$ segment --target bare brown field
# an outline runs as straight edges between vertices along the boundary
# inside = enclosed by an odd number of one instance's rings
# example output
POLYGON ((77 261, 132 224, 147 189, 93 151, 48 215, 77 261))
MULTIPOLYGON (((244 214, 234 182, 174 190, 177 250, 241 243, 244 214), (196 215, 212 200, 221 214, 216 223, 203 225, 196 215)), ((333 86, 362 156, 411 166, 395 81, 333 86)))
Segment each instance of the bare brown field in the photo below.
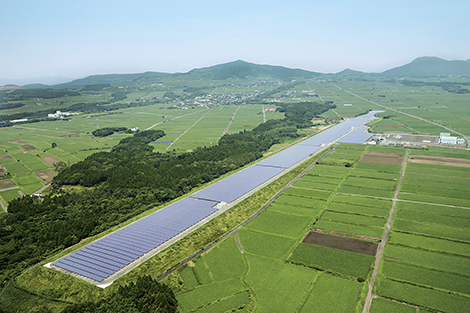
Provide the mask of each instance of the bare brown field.
POLYGON ((363 155, 360 160, 360 162, 379 163, 384 164, 388 164, 401 165, 403 161, 403 158, 393 157, 381 156, 367 155, 363 155))
POLYGON ((39 178, 44 181, 48 183, 52 181, 55 176, 57 176, 57 174, 55 172, 51 171, 44 171, 40 172, 37 172, 36 175, 39 178))
POLYGON ((25 144, 27 145, 23 145, 19 147, 21 148, 25 151, 32 151, 37 149, 36 147, 30 144, 25 144))
POLYGON ((354 237, 359 239, 370 240, 381 240, 380 238, 368 236, 362 235, 360 235, 348 233, 336 231, 331 231, 328 233, 335 235, 339 235, 343 236, 354 237))
POLYGON ((377 156, 381 156, 392 157, 400 158, 404 157, 404 154, 394 153, 389 152, 373 151, 367 151, 366 150, 365 155, 377 156))
POLYGON ((416 163, 434 165, 441 165, 446 166, 461 167, 470 168, 470 164, 469 163, 451 162, 439 161, 435 160, 419 159, 409 159, 408 162, 412 163, 416 163))
POLYGON ((13 181, 9 180, 0 180, 0 189, 16 186, 16 185, 13 181))
POLYGON ((0 156, 0 160, 4 160, 11 159, 13 158, 10 156, 0 156))
POLYGON ((377 251, 378 243, 360 240, 358 239, 343 237, 323 233, 319 233, 310 231, 304 238, 302 241, 304 243, 312 244, 325 247, 352 252, 368 255, 375 256, 377 251))
POLYGON ((13 143, 17 144, 27 142, 23 140, 16 140, 14 141, 10 141, 13 143))
POLYGON ((51 166, 55 165, 53 164, 56 163, 61 161, 57 158, 53 156, 46 156, 48 157, 39 158, 43 161, 50 166, 51 166))
POLYGON ((470 159, 455 158, 445 157, 432 156, 422 155, 410 155, 409 158, 412 159, 424 159, 440 161, 450 162, 469 163, 470 165, 470 159))

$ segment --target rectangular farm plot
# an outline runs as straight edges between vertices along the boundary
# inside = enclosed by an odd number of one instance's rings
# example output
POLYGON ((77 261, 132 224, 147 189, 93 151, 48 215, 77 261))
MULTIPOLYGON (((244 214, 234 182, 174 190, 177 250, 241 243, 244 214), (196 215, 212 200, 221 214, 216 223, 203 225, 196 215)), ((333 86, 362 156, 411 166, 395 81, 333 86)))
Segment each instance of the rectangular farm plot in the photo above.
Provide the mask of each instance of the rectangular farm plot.
POLYGON ((347 177, 343 185, 348 186, 360 187, 372 189, 378 189, 390 191, 395 191, 397 183, 396 181, 385 180, 381 179, 364 178, 358 177, 353 177, 349 176, 351 177, 347 177))
POLYGON ((417 249, 401 246, 391 244, 387 244, 384 251, 385 258, 397 260, 404 263, 416 265, 425 268, 434 269, 468 276, 470 272, 470 259, 465 257, 455 256, 436 252, 417 249))
POLYGON ((385 279, 382 279, 378 281, 377 280, 376 293, 380 296, 397 300, 440 311, 445 312, 467 312, 470 305, 470 298, 447 292, 428 288, 425 288, 413 285, 385 279))
POLYGON ((235 238, 230 236, 210 250, 210 252, 203 257, 206 263, 214 281, 221 281, 236 278, 240 278, 243 274, 245 270, 245 265, 239 248, 235 238))
POLYGON ((380 240, 383 234, 383 228, 363 226, 330 221, 324 220, 320 220, 313 225, 318 229, 322 229, 326 233, 336 234, 351 237, 366 239, 371 239, 380 240))
POLYGON ((51 167, 55 166, 54 165, 54 163, 57 163, 61 161, 61 160, 57 158, 54 156, 45 156, 47 157, 42 157, 41 160, 51 167))
POLYGON ((51 182, 56 175, 57 177, 57 174, 55 172, 51 171, 43 171, 41 172, 37 172, 36 175, 38 178, 47 183, 51 182))
POLYGON ((363 162, 359 162, 353 167, 359 169, 374 170, 379 172, 392 173, 399 174, 401 171, 402 166, 401 165, 391 164, 377 163, 363 162))
POLYGON ((434 183, 430 186, 426 186, 427 182, 423 181, 422 185, 418 181, 410 182, 405 178, 405 179, 401 187, 400 192, 405 192, 412 193, 420 195, 425 194, 436 196, 455 198, 466 199, 470 200, 470 196, 469 191, 459 188, 454 190, 449 184, 443 183, 434 183))
POLYGON ((344 195, 340 194, 335 194, 332 203, 344 203, 348 204, 364 206, 381 208, 382 209, 390 210, 391 209, 392 201, 390 200, 372 198, 359 196, 344 195))
POLYGON ((416 313, 416 308, 399 302, 394 301, 381 298, 374 298, 372 301, 371 307, 370 309, 370 313, 386 313, 384 312, 391 313, 416 313))
POLYGON ((327 210, 330 211, 345 213, 362 215, 383 218, 387 218, 389 214, 389 210, 380 208, 357 205, 335 202, 331 202, 328 206, 327 210))
POLYGON ((385 198, 393 198, 395 191, 393 190, 374 189, 370 188, 352 186, 348 185, 342 185, 338 190, 338 192, 347 194, 352 195, 359 195, 376 197, 385 198))
POLYGON ((349 174, 350 178, 351 177, 374 178, 377 179, 394 181, 398 180, 399 176, 399 173, 390 173, 380 172, 376 170, 354 168, 349 174))
POLYGON ((310 226, 313 221, 313 216, 309 218, 307 217, 282 213, 273 211, 265 211, 245 226, 248 229, 294 238, 300 237, 310 226))
POLYGON ((429 194, 419 194, 400 192, 398 196, 398 199, 415 201, 427 203, 443 204, 448 205, 452 205, 466 207, 470 207, 470 199, 456 198, 440 196, 429 194))
POLYGON ((322 214, 321 219, 326 220, 345 223, 357 225, 369 226, 374 227, 378 227, 380 228, 384 226, 386 222, 386 217, 378 217, 368 216, 353 214, 344 213, 329 211, 327 210, 322 214))
POLYGON ((285 237, 271 234, 264 233, 247 229, 248 228, 242 227, 238 232, 238 236, 243 248, 244 252, 262 256, 269 258, 276 259, 280 259, 284 257, 291 248, 295 245, 296 241, 295 239, 285 237))
POLYGON ((412 173, 430 175, 435 175, 451 177, 455 177, 466 178, 470 177, 470 169, 466 168, 459 168, 446 166, 434 165, 414 163, 407 163, 407 173, 412 173))
POLYGON ((406 247, 416 248, 439 252, 468 257, 470 257, 470 244, 461 242, 422 236, 392 231, 389 234, 389 243, 397 245, 408 246, 406 247))
POLYGON ((303 197, 299 197, 287 195, 282 194, 282 195, 278 197, 275 201, 275 202, 279 203, 283 203, 291 205, 306 207, 311 208, 316 208, 320 209, 326 204, 325 200, 316 199, 312 199, 303 197))
POLYGON ((470 168, 470 160, 468 159, 457 158, 445 157, 434 156, 424 155, 410 155, 409 158, 408 162, 413 163, 419 163, 424 164, 435 165, 450 166, 455 167, 470 168))
POLYGON ((402 164, 404 159, 404 155, 402 154, 386 152, 370 151, 366 151, 366 153, 361 157, 360 162, 376 163, 387 164, 400 165, 402 164))
MULTIPOLYGON (((452 219, 448 223, 437 223, 439 224, 460 227, 459 225, 468 225, 466 221, 462 224, 458 223, 459 217, 466 219, 470 219, 470 210, 462 208, 454 207, 443 206, 435 204, 427 204, 402 201, 397 202, 397 213, 403 210, 406 211, 412 211, 416 212, 415 217, 406 217, 415 220, 420 221, 420 218, 417 219, 418 213, 422 213, 435 214, 439 215, 439 220, 441 220, 444 214, 444 218, 451 217, 455 217, 452 219)), ((463 226, 464 229, 469 227, 463 226)), ((408 212, 408 214, 412 214, 412 212, 408 212)))
POLYGON ((15 162, 15 163, 4 164, 3 167, 4 167, 6 172, 8 172, 13 175, 15 175, 27 173, 31 171, 31 170, 26 167, 26 166, 19 162, 15 162))
POLYGON ((22 196, 17 192, 21 190, 19 189, 11 189, 13 190, 9 190, 0 192, 0 196, 1 196, 5 203, 7 203, 17 198, 19 198, 22 196))
POLYGON ((302 178, 293 184, 293 186, 298 187, 312 189, 317 189, 321 190, 332 191, 336 190, 338 185, 336 184, 332 184, 320 182, 317 182, 305 179, 302 178))
POLYGON ((375 260, 375 257, 367 255, 315 245, 306 243, 300 243, 289 258, 289 261, 295 263, 300 264, 317 269, 334 272, 353 277, 361 278, 365 279, 369 273, 375 260))
POLYGON ((324 313, 328 312, 335 313, 345 313, 354 312, 357 304, 362 286, 359 282, 335 276, 322 273, 315 283, 314 288, 307 299, 300 311, 302 313, 324 313))
POLYGON ((382 274, 389 279, 397 281, 409 283, 425 287, 430 287, 470 295, 470 276, 465 276, 437 270, 423 268, 392 260, 384 260, 382 267, 382 274))
POLYGON ((331 194, 331 192, 323 191, 317 191, 300 188, 291 187, 286 190, 282 193, 285 195, 295 196, 300 197, 310 198, 314 199, 327 200, 331 194))
POLYGON ((29 154, 17 154, 13 156, 32 171, 36 171, 48 168, 49 167, 47 164, 40 160, 38 156, 29 154))
POLYGON ((470 243, 470 229, 462 229, 445 226, 436 225, 413 221, 402 219, 394 219, 392 229, 402 232, 417 234, 426 236, 430 236, 442 238, 451 240, 464 241, 470 243))
POLYGON ((12 180, 8 179, 4 180, 0 180, 0 189, 2 189, 16 186, 16 185, 12 180))
POLYGON ((301 216, 313 218, 319 214, 320 210, 321 209, 317 209, 299 206, 290 205, 282 203, 273 202, 266 210, 267 211, 271 211, 285 213, 292 215, 296 215, 301 216))
POLYGON ((279 263, 275 270, 270 273, 258 288, 254 288, 257 298, 256 312, 264 312, 268 313, 275 312, 295 312, 307 295, 310 287, 317 277, 318 272, 308 268, 284 263, 279 263))
POLYGON ((193 311, 199 308, 202 308, 216 302, 220 299, 228 297, 240 292, 246 290, 246 288, 240 280, 236 279, 233 280, 225 281, 197 287, 189 291, 183 292, 176 295, 178 302, 179 308, 184 312, 188 312, 193 311))
POLYGON ((310 176, 322 176, 341 179, 342 178, 348 174, 351 168, 333 166, 317 164, 317 165, 305 175, 310 176))
POLYGON ((356 239, 337 236, 316 232, 311 231, 303 238, 302 242, 305 243, 317 245, 324 247, 332 248, 340 250, 353 252, 373 256, 377 255, 376 254, 378 244, 374 242, 365 241, 356 239))

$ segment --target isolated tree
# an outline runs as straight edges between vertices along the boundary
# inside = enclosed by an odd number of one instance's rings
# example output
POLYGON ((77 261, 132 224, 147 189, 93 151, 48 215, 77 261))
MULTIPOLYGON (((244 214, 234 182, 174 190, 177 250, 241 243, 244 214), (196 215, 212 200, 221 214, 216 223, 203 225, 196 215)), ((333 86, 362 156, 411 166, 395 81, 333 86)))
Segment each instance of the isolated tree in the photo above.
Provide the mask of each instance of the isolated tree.
POLYGON ((57 145, 54 141, 52 144, 52 148, 58 147, 57 146, 57 145))

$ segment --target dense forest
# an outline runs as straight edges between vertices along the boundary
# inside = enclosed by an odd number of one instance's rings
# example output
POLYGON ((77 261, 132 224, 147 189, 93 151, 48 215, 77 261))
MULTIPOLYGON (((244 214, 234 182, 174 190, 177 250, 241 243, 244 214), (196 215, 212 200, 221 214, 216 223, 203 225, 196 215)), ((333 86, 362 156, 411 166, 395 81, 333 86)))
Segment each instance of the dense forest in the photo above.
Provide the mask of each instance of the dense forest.
POLYGON ((148 143, 164 136, 164 132, 152 130, 140 132, 124 139, 109 152, 96 153, 62 171, 53 180, 54 191, 42 199, 34 197, 24 197, 11 201, 8 207, 9 213, 0 215, 0 281, 2 285, 28 267, 90 236, 96 235, 153 207, 188 193, 191 189, 260 158, 273 144, 281 142, 287 138, 295 138, 299 136, 298 129, 312 125, 310 119, 330 109, 331 105, 305 102, 294 105, 286 105, 281 108, 285 114, 285 119, 267 121, 250 131, 224 135, 215 146, 198 148, 192 152, 180 153, 173 151, 166 153, 156 153, 148 143), (61 188, 62 185, 80 185, 89 187, 80 192, 69 192, 61 188))

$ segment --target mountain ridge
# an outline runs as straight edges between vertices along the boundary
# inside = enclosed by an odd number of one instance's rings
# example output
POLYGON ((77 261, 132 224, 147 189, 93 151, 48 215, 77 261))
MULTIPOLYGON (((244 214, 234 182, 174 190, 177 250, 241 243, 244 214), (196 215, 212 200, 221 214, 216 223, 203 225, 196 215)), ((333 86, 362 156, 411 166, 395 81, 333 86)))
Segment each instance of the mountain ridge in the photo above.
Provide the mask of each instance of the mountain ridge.
POLYGON ((22 86, 25 88, 42 88, 65 89, 81 88, 88 85, 132 81, 143 78, 151 78, 172 75, 198 76, 201 78, 220 80, 231 78, 263 77, 268 76, 273 78, 286 80, 298 77, 306 78, 327 75, 333 75, 351 77, 377 76, 390 77, 432 77, 454 75, 459 75, 470 76, 470 59, 466 60, 446 60, 436 57, 419 57, 407 64, 378 73, 363 72, 350 69, 346 69, 336 73, 322 73, 296 68, 296 69, 279 66, 252 63, 241 60, 234 61, 201 68, 196 68, 184 73, 170 73, 147 71, 148 72, 129 74, 101 74, 88 76, 84 78, 76 79, 66 83, 52 85, 40 84, 27 84, 22 86))

